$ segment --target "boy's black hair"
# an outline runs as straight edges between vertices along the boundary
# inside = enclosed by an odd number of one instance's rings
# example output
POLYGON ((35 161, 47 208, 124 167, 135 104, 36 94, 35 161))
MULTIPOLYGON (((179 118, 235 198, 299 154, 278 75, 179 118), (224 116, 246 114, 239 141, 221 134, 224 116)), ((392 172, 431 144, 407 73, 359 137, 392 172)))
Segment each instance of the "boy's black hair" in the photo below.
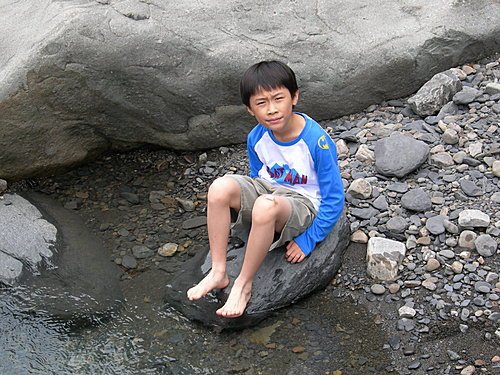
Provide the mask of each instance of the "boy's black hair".
POLYGON ((262 61, 251 66, 244 74, 240 82, 240 93, 243 104, 249 107, 250 105, 250 97, 260 90, 271 90, 283 86, 288 89, 292 97, 293 97, 298 90, 298 87, 295 75, 291 68, 281 61, 272 60, 274 61, 262 61))

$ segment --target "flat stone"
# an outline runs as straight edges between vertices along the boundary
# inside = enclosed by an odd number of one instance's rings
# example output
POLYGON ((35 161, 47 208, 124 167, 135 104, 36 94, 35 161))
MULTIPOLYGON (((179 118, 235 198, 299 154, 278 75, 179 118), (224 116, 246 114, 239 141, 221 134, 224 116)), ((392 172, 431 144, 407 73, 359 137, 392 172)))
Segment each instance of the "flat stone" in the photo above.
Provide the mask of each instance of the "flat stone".
POLYGON ((368 242, 368 236, 361 230, 356 230, 351 236, 351 241, 357 243, 362 243, 364 244, 368 242))
POLYGON ((177 252, 179 245, 175 243, 166 243, 158 249, 158 254, 161 256, 166 257, 170 257, 174 255, 177 252))
POLYGON ((384 195, 379 195, 372 203, 373 207, 374 207, 378 210, 382 211, 386 211, 389 209, 389 205, 384 195))
POLYGON ((436 166, 439 168, 447 168, 452 166, 455 164, 453 159, 451 155, 447 152, 440 152, 430 156, 430 162, 431 164, 436 166))
POLYGON ((424 212, 430 210, 432 207, 432 202, 430 196, 421 188, 416 188, 409 191, 402 196, 401 201, 401 205, 405 208, 412 211, 419 212, 424 212))
POLYGON ((474 197, 480 196, 484 194, 482 190, 473 182, 469 180, 463 179, 459 182, 462 190, 467 196, 474 197))
POLYGON ((472 102, 478 97, 482 94, 482 92, 474 88, 468 86, 464 86, 461 91, 457 92, 453 97, 453 101, 455 104, 462 105, 466 105, 472 102))
POLYGON ((354 208, 349 211, 351 215, 361 219, 369 219, 377 215, 378 211, 376 209, 369 207, 371 208, 354 208))
POLYGON ((493 82, 489 82, 485 87, 484 90, 487 94, 492 95, 499 94, 500 92, 500 83, 493 82))
POLYGON ((198 216, 184 221, 182 225, 182 228, 187 230, 196 228, 204 226, 207 224, 207 217, 205 216, 198 216))
POLYGON ((132 247, 132 252, 135 258, 140 259, 147 258, 153 256, 155 252, 151 249, 146 246, 142 245, 136 245, 132 247))
POLYGON ((486 294, 491 292, 492 287, 489 283, 482 281, 477 281, 474 285, 474 289, 478 292, 486 294))
POLYGON ((459 215, 458 222, 461 227, 468 228, 477 228, 475 227, 482 228, 490 226, 490 219, 489 215, 479 210, 473 209, 467 209, 462 211, 461 211, 459 215))

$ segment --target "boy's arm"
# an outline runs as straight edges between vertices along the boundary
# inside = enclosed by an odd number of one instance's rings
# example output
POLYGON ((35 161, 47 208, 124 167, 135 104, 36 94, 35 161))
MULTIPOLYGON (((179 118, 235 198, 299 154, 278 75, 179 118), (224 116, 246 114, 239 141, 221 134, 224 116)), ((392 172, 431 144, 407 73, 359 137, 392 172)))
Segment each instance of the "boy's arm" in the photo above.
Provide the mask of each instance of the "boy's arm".
POLYGON ((336 154, 335 145, 333 141, 328 143, 329 149, 316 148, 316 153, 317 157, 316 162, 316 168, 320 190, 322 198, 317 215, 310 226, 301 235, 297 236, 294 240, 306 256, 310 254, 314 249, 317 243, 323 240, 330 232, 341 215, 344 207, 344 191, 336 154))
POLYGON ((247 152, 249 163, 249 176, 252 178, 258 177, 258 174, 263 164, 258 157, 256 152, 255 151, 254 146, 254 142, 252 142, 252 134, 249 134, 248 138, 247 139, 247 152))

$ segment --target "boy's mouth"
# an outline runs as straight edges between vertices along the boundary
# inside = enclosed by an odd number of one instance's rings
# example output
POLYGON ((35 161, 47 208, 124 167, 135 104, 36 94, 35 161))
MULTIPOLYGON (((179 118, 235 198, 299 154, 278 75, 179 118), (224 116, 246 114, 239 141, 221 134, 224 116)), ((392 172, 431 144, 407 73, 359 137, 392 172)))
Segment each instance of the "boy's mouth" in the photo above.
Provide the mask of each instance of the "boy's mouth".
POLYGON ((281 121, 283 117, 280 117, 276 118, 268 119, 267 122, 272 123, 272 124, 277 123, 281 121))

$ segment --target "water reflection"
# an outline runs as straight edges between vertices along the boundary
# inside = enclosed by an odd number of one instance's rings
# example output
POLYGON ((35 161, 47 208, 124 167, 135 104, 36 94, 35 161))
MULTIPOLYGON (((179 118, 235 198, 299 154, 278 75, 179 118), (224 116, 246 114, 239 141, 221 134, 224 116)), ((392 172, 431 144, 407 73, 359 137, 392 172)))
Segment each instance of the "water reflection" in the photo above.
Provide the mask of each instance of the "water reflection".
POLYGON ((184 367, 177 363, 177 359, 163 354, 164 348, 157 346, 155 351, 152 345, 154 332, 158 332, 158 328, 167 324, 172 328, 172 322, 184 323, 172 314, 161 312, 156 313, 157 321, 153 322, 135 312, 135 308, 126 308, 117 315, 97 326, 78 329, 72 322, 61 322, 38 310, 36 315, 30 305, 31 296, 30 291, 22 288, 15 288, 0 291, 0 374, 58 374, 166 374, 209 374, 208 370, 201 370, 189 365, 184 367))

